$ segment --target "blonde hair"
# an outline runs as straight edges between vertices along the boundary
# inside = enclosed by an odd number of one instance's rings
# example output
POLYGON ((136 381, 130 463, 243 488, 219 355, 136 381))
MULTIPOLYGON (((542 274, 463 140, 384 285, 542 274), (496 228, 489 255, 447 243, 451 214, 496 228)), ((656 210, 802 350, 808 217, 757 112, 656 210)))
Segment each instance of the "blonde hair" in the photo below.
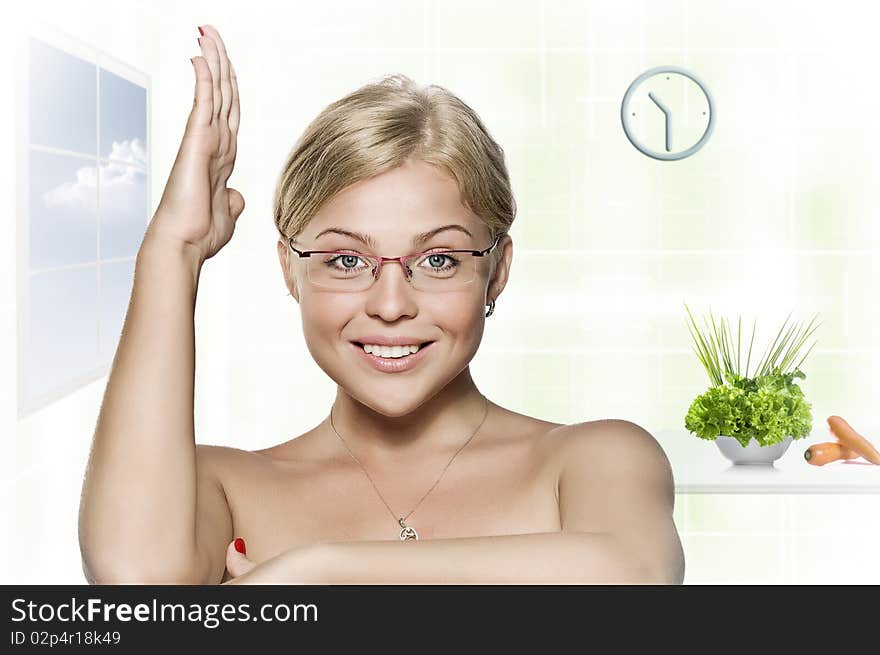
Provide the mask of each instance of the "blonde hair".
MULTIPOLYGON (((474 110, 445 88, 436 85, 420 86, 404 74, 393 74, 363 86, 329 105, 310 123, 291 151, 275 190, 273 218, 282 238, 297 237, 322 205, 348 186, 395 168, 412 158, 443 168, 457 181, 463 205, 487 225, 493 240, 500 234, 506 234, 515 218, 516 208, 502 149, 493 139, 474 110)), ((501 255, 500 246, 493 254, 501 255)))

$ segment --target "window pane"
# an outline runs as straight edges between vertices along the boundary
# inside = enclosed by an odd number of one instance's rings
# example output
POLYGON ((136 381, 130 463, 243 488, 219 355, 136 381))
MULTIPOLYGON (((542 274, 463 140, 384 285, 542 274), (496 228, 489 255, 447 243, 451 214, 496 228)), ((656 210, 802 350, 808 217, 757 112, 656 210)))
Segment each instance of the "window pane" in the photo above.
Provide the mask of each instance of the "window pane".
POLYGON ((87 160, 69 156, 30 151, 30 265, 32 270, 79 263, 92 262, 97 258, 96 167, 87 160))
POLYGON ((100 255, 102 259, 135 256, 139 248, 147 226, 147 193, 145 173, 130 166, 102 163, 100 169, 100 183, 99 187, 100 205, 99 211, 101 231, 100 240, 100 255))
POLYGON ((28 398, 50 391, 88 372, 97 366, 97 276, 96 265, 75 269, 30 275, 30 322, 26 392, 28 398))
POLYGON ((100 274, 100 357, 101 361, 111 362, 117 347, 129 301, 133 283, 135 259, 101 265, 100 274))
POLYGON ((100 152, 101 156, 146 166, 147 160, 146 118, 147 98, 146 89, 104 69, 100 69, 100 152))
POLYGON ((69 150, 93 156, 97 154, 97 88, 95 64, 83 60, 35 39, 30 39, 30 143, 69 150))

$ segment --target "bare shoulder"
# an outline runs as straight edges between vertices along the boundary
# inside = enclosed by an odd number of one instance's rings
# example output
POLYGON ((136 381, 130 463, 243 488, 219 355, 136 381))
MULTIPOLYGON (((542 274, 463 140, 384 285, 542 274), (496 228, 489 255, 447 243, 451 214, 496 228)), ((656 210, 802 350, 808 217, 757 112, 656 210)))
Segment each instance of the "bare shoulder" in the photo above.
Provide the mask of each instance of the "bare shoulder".
POLYGON ((621 553, 629 556, 631 565, 637 567, 641 580, 680 584, 684 576, 684 554, 673 516, 675 493, 672 470, 668 459, 660 444, 650 432, 633 422, 619 419, 606 419, 564 426, 554 430, 554 454, 557 473, 557 495, 562 529, 568 531, 603 533, 612 535, 621 547, 621 553))
POLYGON ((551 430, 546 435, 548 456, 552 461, 560 479, 567 472, 577 475, 588 475, 597 481, 626 474, 650 475, 666 488, 667 494, 674 494, 671 465, 661 445, 649 431, 636 423, 622 419, 600 419, 586 422, 562 425, 551 430))
POLYGON ((198 475, 211 478, 220 483, 224 488, 228 488, 228 483, 235 477, 259 466, 261 460, 266 460, 258 451, 249 451, 227 446, 208 444, 196 444, 196 465, 198 475))
POLYGON ((245 457, 249 452, 233 447, 210 444, 196 443, 197 465, 207 470, 216 471, 230 465, 232 463, 245 457))
POLYGON ((198 474, 213 478, 228 492, 235 488, 248 488, 250 481, 263 478, 269 469, 282 463, 302 459, 309 459, 311 452, 305 438, 308 433, 281 443, 261 449, 249 450, 228 446, 209 444, 196 444, 198 474), (240 485, 235 483, 245 483, 240 485))
POLYGON ((657 439, 646 429, 634 422, 622 419, 600 419, 578 423, 561 425, 548 432, 548 438, 554 442, 556 451, 566 451, 572 449, 599 449, 616 454, 627 454, 634 450, 641 450, 647 453, 665 454, 657 439))
POLYGON ((245 467, 258 466, 276 460, 283 460, 290 456, 294 450, 293 443, 296 439, 261 449, 246 450, 230 446, 207 444, 197 444, 197 458, 201 465, 219 472, 228 469, 235 469, 245 467))

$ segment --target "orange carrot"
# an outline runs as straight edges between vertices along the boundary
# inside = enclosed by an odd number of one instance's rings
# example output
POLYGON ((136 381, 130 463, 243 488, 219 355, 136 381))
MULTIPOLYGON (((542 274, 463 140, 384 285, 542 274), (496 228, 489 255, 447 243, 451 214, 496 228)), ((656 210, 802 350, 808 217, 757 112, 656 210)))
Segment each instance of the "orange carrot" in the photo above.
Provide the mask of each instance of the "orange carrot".
POLYGON ((872 443, 858 433, 840 416, 832 415, 827 420, 828 424, 835 437, 846 447, 853 450, 873 464, 880 464, 880 452, 874 447, 872 443))
POLYGON ((860 456, 857 452, 853 451, 842 444, 838 442, 822 442, 824 443, 813 444, 805 451, 804 456, 805 460, 812 465, 821 466, 833 461, 854 459, 860 456))

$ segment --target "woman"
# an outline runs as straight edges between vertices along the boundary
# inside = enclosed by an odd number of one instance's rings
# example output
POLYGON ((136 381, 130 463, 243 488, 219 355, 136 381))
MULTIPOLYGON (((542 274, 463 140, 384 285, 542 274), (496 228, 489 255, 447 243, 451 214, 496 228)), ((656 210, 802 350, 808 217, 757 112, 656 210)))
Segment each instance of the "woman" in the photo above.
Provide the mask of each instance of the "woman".
POLYGON ((90 582, 291 583, 681 583, 684 557, 672 516, 674 498, 671 467, 651 434, 629 421, 610 420, 564 425, 522 415, 487 400, 470 377, 469 365, 509 275, 514 247, 508 232, 516 211, 502 152, 471 108, 440 87, 421 89, 402 75, 363 87, 327 107, 307 129, 290 155, 277 189, 275 209, 280 264, 289 291, 300 307, 306 344, 315 361, 339 386, 326 420, 298 437, 257 452, 195 444, 193 430, 194 306, 200 266, 227 243, 244 208, 243 196, 225 185, 233 169, 240 113, 237 80, 222 39, 212 26, 203 26, 194 105, 168 182, 139 252, 131 301, 98 422, 81 500, 80 539, 85 573, 90 582))

